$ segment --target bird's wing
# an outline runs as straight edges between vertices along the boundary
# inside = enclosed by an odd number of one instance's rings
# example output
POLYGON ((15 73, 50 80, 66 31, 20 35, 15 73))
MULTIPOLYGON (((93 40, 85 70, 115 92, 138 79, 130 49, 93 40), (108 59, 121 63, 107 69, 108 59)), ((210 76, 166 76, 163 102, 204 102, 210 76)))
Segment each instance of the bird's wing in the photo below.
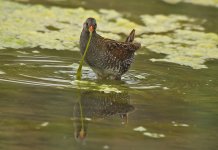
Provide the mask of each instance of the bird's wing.
POLYGON ((107 49, 112 51, 117 50, 130 52, 134 52, 140 48, 141 46, 141 44, 139 43, 130 43, 122 42, 112 41, 108 41, 107 44, 107 49))
POLYGON ((110 53, 111 54, 116 57, 122 60, 124 60, 130 56, 137 50, 141 47, 141 44, 137 43, 130 43, 122 42, 112 41, 108 41, 106 44, 107 49, 110 53))

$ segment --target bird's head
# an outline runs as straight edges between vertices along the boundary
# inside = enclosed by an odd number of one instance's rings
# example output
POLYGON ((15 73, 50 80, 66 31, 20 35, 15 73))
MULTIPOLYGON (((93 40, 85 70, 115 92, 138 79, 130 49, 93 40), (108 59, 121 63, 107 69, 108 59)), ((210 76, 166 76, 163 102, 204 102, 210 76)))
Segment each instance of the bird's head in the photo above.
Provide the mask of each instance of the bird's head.
POLYGON ((96 30, 97 26, 96 20, 93 18, 87 18, 83 25, 83 30, 87 31, 88 32, 92 32, 96 30))

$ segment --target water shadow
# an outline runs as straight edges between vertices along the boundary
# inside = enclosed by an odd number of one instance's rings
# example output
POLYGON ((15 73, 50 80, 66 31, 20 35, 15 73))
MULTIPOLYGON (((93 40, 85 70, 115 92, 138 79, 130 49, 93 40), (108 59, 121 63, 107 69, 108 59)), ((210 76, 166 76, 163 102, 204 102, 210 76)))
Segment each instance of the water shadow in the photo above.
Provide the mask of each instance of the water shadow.
POLYGON ((128 113, 134 110, 134 108, 130 103, 130 97, 128 93, 127 92, 121 93, 107 93, 96 91, 83 91, 80 96, 79 100, 74 106, 74 128, 75 128, 74 132, 75 138, 78 141, 83 141, 86 139, 88 131, 88 123, 98 119, 104 119, 109 117, 118 115, 120 118, 123 124, 127 124, 128 122, 128 113))

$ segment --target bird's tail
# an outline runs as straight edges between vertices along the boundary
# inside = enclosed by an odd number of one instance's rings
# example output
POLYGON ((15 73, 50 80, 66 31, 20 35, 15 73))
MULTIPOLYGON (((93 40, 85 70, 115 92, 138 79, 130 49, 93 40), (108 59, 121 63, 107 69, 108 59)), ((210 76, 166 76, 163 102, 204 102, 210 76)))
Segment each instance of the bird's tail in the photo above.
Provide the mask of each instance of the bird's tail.
POLYGON ((133 29, 130 33, 128 37, 126 38, 125 42, 129 42, 130 43, 134 41, 135 33, 135 29, 133 29))

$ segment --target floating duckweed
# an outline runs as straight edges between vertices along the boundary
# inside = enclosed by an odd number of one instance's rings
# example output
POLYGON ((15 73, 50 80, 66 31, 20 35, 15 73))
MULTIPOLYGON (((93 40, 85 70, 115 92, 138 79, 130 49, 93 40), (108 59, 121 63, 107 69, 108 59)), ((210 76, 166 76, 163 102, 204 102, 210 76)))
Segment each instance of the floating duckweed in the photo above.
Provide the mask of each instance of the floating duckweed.
POLYGON ((103 149, 109 149, 111 148, 107 145, 105 145, 104 144, 103 149))
POLYGON ((44 122, 39 126, 44 127, 45 127, 49 125, 49 122, 44 122))
POLYGON ((147 132, 142 133, 146 136, 153 138, 164 138, 166 136, 163 134, 153 133, 147 132))
POLYGON ((150 60, 154 62, 159 61, 163 61, 181 64, 182 65, 189 66, 195 69, 199 69, 206 68, 208 67, 204 64, 206 60, 211 59, 218 59, 218 50, 217 46, 218 42, 218 35, 213 33, 206 33, 197 31, 183 30, 176 30, 175 32, 167 34, 168 35, 142 35, 142 39, 136 39, 139 41, 150 50, 155 52, 158 53, 167 54, 166 58, 160 59, 152 59, 150 60))
POLYGON ((180 0, 161 0, 163 1, 170 4, 176 4, 182 1, 180 0))
POLYGON ((113 92, 118 93, 122 93, 122 91, 117 88, 112 86, 113 85, 99 84, 95 83, 95 82, 80 80, 75 80, 71 82, 72 85, 79 89, 88 90, 97 91, 101 91, 105 93, 109 93, 113 92))
POLYGON ((163 90, 168 90, 170 88, 166 87, 163 87, 163 90))
POLYGON ((189 125, 184 123, 177 123, 174 121, 172 121, 173 126, 178 127, 189 127, 189 125))
MULTIPOLYGON (((15 49, 28 47, 30 48, 39 47, 49 49, 54 49, 61 50, 65 49, 78 51, 78 46, 80 34, 80 30, 82 29, 82 24, 86 18, 91 16, 96 18, 99 22, 100 26, 106 26, 105 24, 109 23, 116 27, 116 25, 120 17, 121 19, 121 14, 113 10, 100 10, 100 13, 90 10, 86 10, 82 8, 71 9, 67 9, 55 7, 47 8, 43 6, 39 5, 24 5, 13 2, 11 2, 0 0, 0 6, 2 10, 0 16, 1 25, 0 26, 0 49, 9 48, 13 48, 15 49)), ((99 29, 104 36, 110 38, 116 39, 120 39, 120 36, 115 34, 121 27, 114 33, 108 33, 112 28, 99 29)), ((124 28, 127 30, 126 33, 132 29, 124 28)))
POLYGON ((118 18, 122 17, 122 15, 116 11, 114 10, 100 9, 99 12, 103 15, 105 15, 103 16, 109 20, 111 19, 112 20, 116 18, 118 18))
POLYGON ((190 27, 190 29, 194 29, 198 26, 193 24, 196 20, 183 15, 168 15, 170 16, 162 15, 153 15, 155 16, 149 15, 142 15, 141 18, 144 23, 146 25, 146 29, 145 27, 144 31, 152 33, 158 33, 174 31, 174 30, 179 29, 186 27, 190 27))
MULTIPOLYGON (((197 20, 190 18, 186 16, 176 15, 168 15, 170 16, 158 15, 153 16, 147 15, 141 15, 142 20, 152 34, 146 35, 148 34, 143 34, 140 38, 136 38, 137 41, 141 42, 143 46, 154 52, 168 55, 162 59, 155 59, 153 58, 150 60, 154 62, 159 61, 164 61, 192 67, 193 69, 197 69, 208 68, 204 64, 206 60, 213 59, 218 59, 218 47, 217 49, 218 41, 218 35, 214 33, 203 33, 204 28, 200 25, 196 25, 197 20)), ((138 53, 142 55, 142 52, 138 53)))
POLYGON ((167 3, 174 4, 176 4, 182 2, 186 3, 190 3, 198 5, 209 6, 218 7, 218 1, 216 0, 161 0, 167 3))
POLYGON ((41 52, 39 51, 36 50, 32 51, 32 53, 39 54, 41 52))
POLYGON ((0 75, 4 74, 6 73, 0 70, 0 75))
POLYGON ((110 37, 112 39, 119 40, 122 38, 118 35, 113 33, 105 32, 100 32, 102 31, 98 32, 101 36, 106 37, 110 37))
POLYGON ((147 129, 142 126, 138 126, 140 127, 137 127, 133 129, 134 131, 143 132, 147 130, 147 129))
POLYGON ((144 90, 147 89, 145 90, 150 89, 160 88, 162 86, 157 85, 151 86, 147 85, 149 86, 141 85, 143 86, 139 85, 137 86, 132 86, 129 88, 140 90, 144 90))
POLYGON ((38 127, 37 125, 36 129, 41 129, 43 127, 47 127, 49 124, 49 122, 45 122, 41 123, 38 127))
POLYGON ((143 75, 136 75, 134 76, 138 79, 145 79, 147 78, 143 75))

